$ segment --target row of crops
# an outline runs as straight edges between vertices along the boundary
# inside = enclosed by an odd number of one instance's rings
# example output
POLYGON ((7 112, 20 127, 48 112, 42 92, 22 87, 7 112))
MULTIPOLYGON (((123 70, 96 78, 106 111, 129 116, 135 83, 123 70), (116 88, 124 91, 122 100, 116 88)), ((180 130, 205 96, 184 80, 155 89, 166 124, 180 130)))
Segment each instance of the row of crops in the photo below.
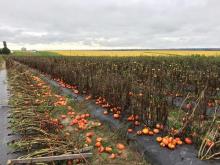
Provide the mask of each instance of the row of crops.
POLYGON ((140 125, 151 128, 155 128, 158 124, 163 126, 163 136, 168 135, 172 137, 190 138, 197 146, 199 151, 198 157, 202 159, 213 159, 220 158, 220 130, 219 115, 220 93, 220 58, 216 57, 211 58, 198 56, 182 57, 132 57, 113 58, 107 57, 44 57, 22 56, 18 57, 14 56, 9 58, 41 71, 42 73, 50 75, 53 79, 58 81, 62 84, 73 87, 75 93, 84 95, 88 98, 96 99, 96 103, 106 109, 106 114, 112 114, 114 118, 123 121, 127 121, 130 129, 134 129, 135 126, 140 125))
MULTIPOLYGON (((84 164, 126 164, 139 162, 140 165, 146 164, 145 161, 140 158, 138 153, 134 152, 128 148, 126 144, 105 125, 103 125, 97 119, 93 118, 88 109, 83 104, 79 103, 64 95, 60 91, 53 88, 44 80, 40 74, 32 72, 28 67, 17 63, 11 60, 7 59, 6 64, 7 68, 10 97, 9 101, 10 109, 8 117, 9 118, 10 140, 7 145, 12 149, 9 154, 18 158, 8 160, 7 164, 27 164, 31 163, 42 164, 57 164, 61 165, 84 164)), ((6 164, 6 162, 0 160, 2 164, 6 164)))

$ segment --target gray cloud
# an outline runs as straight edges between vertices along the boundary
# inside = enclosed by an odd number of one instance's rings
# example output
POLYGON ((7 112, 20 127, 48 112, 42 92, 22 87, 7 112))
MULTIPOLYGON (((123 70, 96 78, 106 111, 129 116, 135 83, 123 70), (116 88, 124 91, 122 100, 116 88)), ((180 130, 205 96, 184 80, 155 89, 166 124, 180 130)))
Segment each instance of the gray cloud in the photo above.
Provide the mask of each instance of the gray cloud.
POLYGON ((1 7, 0 14, 0 36, 1 40, 5 40, 15 48, 25 45, 31 48, 36 48, 45 49, 49 48, 58 49, 69 48, 73 49, 84 48, 167 48, 192 47, 219 47, 220 39, 220 23, 218 19, 220 16, 220 12, 219 8, 220 4, 219 0, 136 0, 67 0, 63 1, 57 0, 49 0, 45 1, 41 0, 0 0, 1 7), (56 46, 60 44, 60 48, 56 46))

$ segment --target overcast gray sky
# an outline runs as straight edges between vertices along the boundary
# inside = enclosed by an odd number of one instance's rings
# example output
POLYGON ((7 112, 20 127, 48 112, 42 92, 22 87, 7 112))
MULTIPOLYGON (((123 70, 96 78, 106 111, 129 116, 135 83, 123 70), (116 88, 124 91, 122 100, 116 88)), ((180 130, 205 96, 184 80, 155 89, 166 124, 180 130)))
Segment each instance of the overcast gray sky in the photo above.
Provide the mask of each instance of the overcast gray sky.
POLYGON ((121 48, 178 48, 201 47, 220 47, 220 0, 61 0, 0 0, 0 39, 8 41, 8 46, 13 49, 20 49, 23 45, 29 49, 78 49, 121 48))

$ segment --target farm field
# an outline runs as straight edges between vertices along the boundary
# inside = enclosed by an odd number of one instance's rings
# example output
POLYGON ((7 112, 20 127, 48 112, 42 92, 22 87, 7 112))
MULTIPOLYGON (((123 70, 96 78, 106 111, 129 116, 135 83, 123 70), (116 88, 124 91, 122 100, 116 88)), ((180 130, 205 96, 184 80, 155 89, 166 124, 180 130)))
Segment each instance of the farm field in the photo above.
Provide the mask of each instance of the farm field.
POLYGON ((1 1, 0 49, 0 165, 220 165, 220 39, 220 21, 215 20, 220 16, 220 0, 127 0, 108 0, 104 1, 92 0, 44 1, 40 0, 18 1, 1 1))
MULTIPOLYGON (((37 158, 55 155, 61 155, 67 153, 78 153, 82 150, 81 156, 79 155, 79 159, 52 162, 58 164, 92 164, 96 165, 103 164, 126 164, 139 162, 138 165, 148 165, 137 152, 131 151, 127 145, 116 135, 111 132, 107 126, 103 125, 97 120, 91 116, 88 110, 83 103, 77 103, 66 96, 61 95, 58 90, 52 88, 40 78, 40 75, 34 74, 25 67, 14 63, 9 60, 7 63, 9 80, 10 92, 12 96, 9 101, 9 103, 13 108, 10 109, 10 128, 12 131, 12 135, 19 135, 19 138, 10 142, 9 145, 14 151, 14 153, 21 153, 18 159, 22 159, 25 162, 32 162, 31 158, 37 158)), ((8 164, 13 164, 19 162, 13 158, 8 164)))
MULTIPOLYGON (((9 122, 12 135, 19 135, 19 139, 9 142, 9 146, 17 153, 21 154, 20 159, 25 162, 34 159, 41 159, 56 156, 63 157, 65 153, 75 155, 81 151, 81 156, 53 162, 67 164, 79 163, 84 164, 130 164, 154 164, 155 159, 163 164, 181 162, 182 158, 177 154, 175 160, 171 159, 173 153, 178 153, 187 148, 185 160, 210 165, 215 165, 219 163, 220 141, 220 81, 220 57, 192 56, 109 57, 47 56, 48 51, 41 55, 39 51, 37 56, 30 55, 4 56, 8 72, 8 83, 11 96, 9 100, 10 109, 9 122), (144 145, 150 154, 145 156, 145 161, 141 155, 146 153, 139 153, 144 145), (143 146, 137 145, 133 146, 132 140, 143 144, 143 146), (194 153, 194 157, 187 157, 190 153, 194 153), (149 150, 153 147, 158 149, 149 150), (169 159, 164 160, 164 156, 169 159)), ((12 163, 20 160, 16 159, 8 163, 12 163)))
POLYGON ((37 56, 14 56, 7 59, 17 61, 50 76, 56 81, 64 87, 72 89, 73 93, 85 96, 87 100, 94 99, 96 104, 104 108, 103 115, 111 116, 113 120, 126 121, 127 125, 127 130, 129 134, 135 134, 138 136, 155 136, 155 142, 157 141, 161 147, 161 149, 166 148, 173 150, 181 148, 181 145, 193 145, 198 149, 197 157, 203 160, 218 159, 220 146, 219 125, 219 104, 220 100, 219 87, 219 57, 189 56, 161 57, 129 57, 125 58, 97 57, 67 57, 59 56, 55 57, 37 56))
POLYGON ((125 56, 172 56, 179 55, 184 56, 197 55, 214 56, 218 56, 220 55, 220 51, 206 51, 194 50, 190 51, 186 50, 147 50, 141 51, 143 50, 137 51, 133 50, 115 51, 108 50, 104 51, 98 50, 100 51, 94 50, 60 50, 52 51, 52 50, 48 52, 50 52, 55 53, 66 56, 120 56, 118 57, 125 56))

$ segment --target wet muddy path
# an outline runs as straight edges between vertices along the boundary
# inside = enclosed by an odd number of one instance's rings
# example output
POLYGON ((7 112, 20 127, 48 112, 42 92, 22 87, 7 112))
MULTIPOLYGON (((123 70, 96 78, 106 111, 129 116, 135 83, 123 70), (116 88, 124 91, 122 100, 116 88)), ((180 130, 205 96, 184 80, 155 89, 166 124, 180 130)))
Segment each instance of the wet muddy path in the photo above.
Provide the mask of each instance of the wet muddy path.
MULTIPOLYGON (((9 94, 7 82, 7 72, 4 61, 0 61, 0 165, 4 165, 6 164, 8 159, 12 158, 15 156, 8 154, 10 151, 10 150, 7 145, 7 142, 9 142, 11 137, 7 136, 10 132, 11 131, 7 129, 8 127, 8 114, 9 108, 8 106, 9 94)), ((1 58, 0 60, 2 60, 1 58)))

